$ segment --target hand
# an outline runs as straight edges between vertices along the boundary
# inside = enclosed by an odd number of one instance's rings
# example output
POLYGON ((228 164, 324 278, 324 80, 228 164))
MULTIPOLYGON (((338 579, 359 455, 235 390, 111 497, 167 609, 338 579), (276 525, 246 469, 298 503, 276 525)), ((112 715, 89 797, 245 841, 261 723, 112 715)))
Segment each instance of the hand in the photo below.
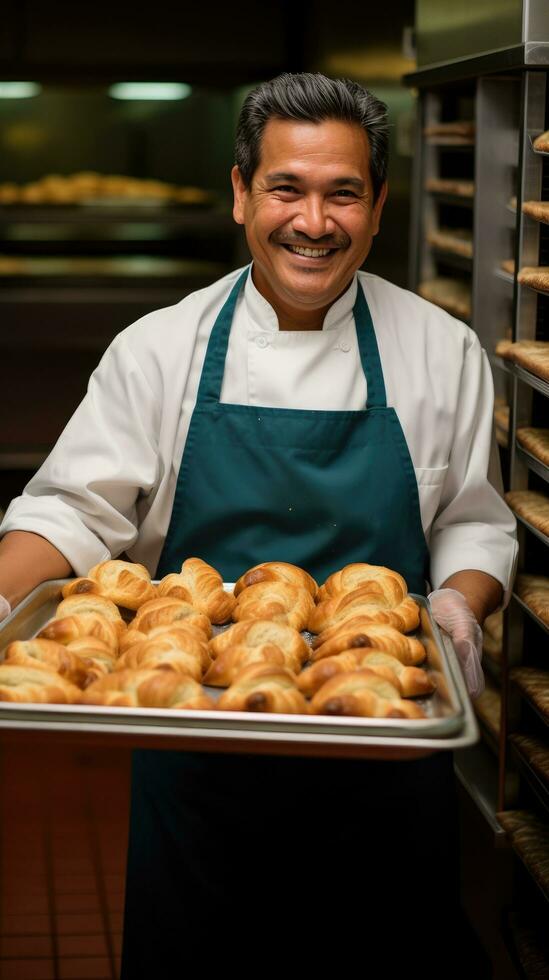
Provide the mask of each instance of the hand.
POLYGON ((0 622, 8 616, 11 612, 11 607, 9 602, 4 597, 0 595, 0 622))
POLYGON ((440 589, 433 592, 428 596, 433 616, 438 625, 445 629, 452 639, 470 697, 475 699, 483 692, 485 685, 481 664, 482 652, 482 631, 464 596, 454 589, 440 589))

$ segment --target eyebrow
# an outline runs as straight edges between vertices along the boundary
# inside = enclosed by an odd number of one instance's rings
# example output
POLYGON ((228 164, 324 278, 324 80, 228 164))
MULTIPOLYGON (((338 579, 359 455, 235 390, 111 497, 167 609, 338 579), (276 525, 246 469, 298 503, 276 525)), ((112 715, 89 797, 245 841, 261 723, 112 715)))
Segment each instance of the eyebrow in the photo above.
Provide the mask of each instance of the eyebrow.
MULTIPOLYGON (((364 181, 360 178, 349 176, 345 176, 336 179, 330 182, 334 186, 338 187, 345 186, 353 186, 360 190, 364 190, 364 181)), ((300 182, 301 178, 297 175, 285 172, 274 172, 266 175, 265 179, 269 182, 279 181, 282 180, 295 183, 300 182)))

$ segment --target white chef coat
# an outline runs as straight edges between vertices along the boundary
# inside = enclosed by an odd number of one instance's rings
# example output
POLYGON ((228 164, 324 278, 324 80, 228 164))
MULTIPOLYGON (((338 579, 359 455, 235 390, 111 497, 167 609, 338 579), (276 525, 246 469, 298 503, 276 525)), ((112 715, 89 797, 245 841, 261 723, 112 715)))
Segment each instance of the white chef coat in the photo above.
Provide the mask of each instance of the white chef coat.
MULTIPOLYGON (((358 282, 364 290, 373 319, 386 386, 387 405, 395 408, 408 445, 418 484, 422 524, 431 556, 431 585, 437 589, 452 573, 473 568, 492 574, 503 586, 508 600, 516 562, 516 521, 502 498, 499 459, 493 431, 493 385, 488 360, 473 330, 418 296, 369 273, 359 272, 343 295, 329 309, 321 331, 279 331, 276 314, 249 277, 237 303, 230 336, 221 395, 222 402, 297 409, 363 410, 367 394, 352 313, 358 282)), ((6 512, 0 531, 25 530, 41 534, 64 554, 77 575, 85 575, 92 565, 124 552, 154 573, 169 525, 178 474, 209 337, 217 315, 242 269, 236 271, 174 305, 147 315, 117 335, 91 377, 87 393, 45 463, 6 512)))

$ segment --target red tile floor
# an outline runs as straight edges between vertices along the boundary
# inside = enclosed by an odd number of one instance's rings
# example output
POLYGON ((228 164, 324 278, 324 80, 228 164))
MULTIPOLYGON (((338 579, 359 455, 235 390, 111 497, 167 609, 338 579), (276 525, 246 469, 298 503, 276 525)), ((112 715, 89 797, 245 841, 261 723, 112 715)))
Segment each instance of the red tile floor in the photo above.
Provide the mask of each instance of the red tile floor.
POLYGON ((0 741, 0 851, 1 873, 0 910, 0 980, 115 980, 119 977, 130 777, 130 751, 110 748, 77 750, 61 744, 45 745, 39 734, 20 740, 0 741))

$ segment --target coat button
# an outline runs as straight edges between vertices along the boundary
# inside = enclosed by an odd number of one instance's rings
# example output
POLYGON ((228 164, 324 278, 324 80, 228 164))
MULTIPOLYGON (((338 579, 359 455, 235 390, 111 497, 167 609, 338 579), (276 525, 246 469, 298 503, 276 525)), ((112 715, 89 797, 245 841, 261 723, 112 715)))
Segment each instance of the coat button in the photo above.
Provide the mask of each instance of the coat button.
POLYGON ((342 341, 340 345, 340 349, 344 352, 349 352, 351 348, 351 345, 346 341, 342 341))
POLYGON ((265 349, 268 345, 268 340, 266 337, 262 336, 258 336, 255 341, 257 347, 263 349, 265 349))

